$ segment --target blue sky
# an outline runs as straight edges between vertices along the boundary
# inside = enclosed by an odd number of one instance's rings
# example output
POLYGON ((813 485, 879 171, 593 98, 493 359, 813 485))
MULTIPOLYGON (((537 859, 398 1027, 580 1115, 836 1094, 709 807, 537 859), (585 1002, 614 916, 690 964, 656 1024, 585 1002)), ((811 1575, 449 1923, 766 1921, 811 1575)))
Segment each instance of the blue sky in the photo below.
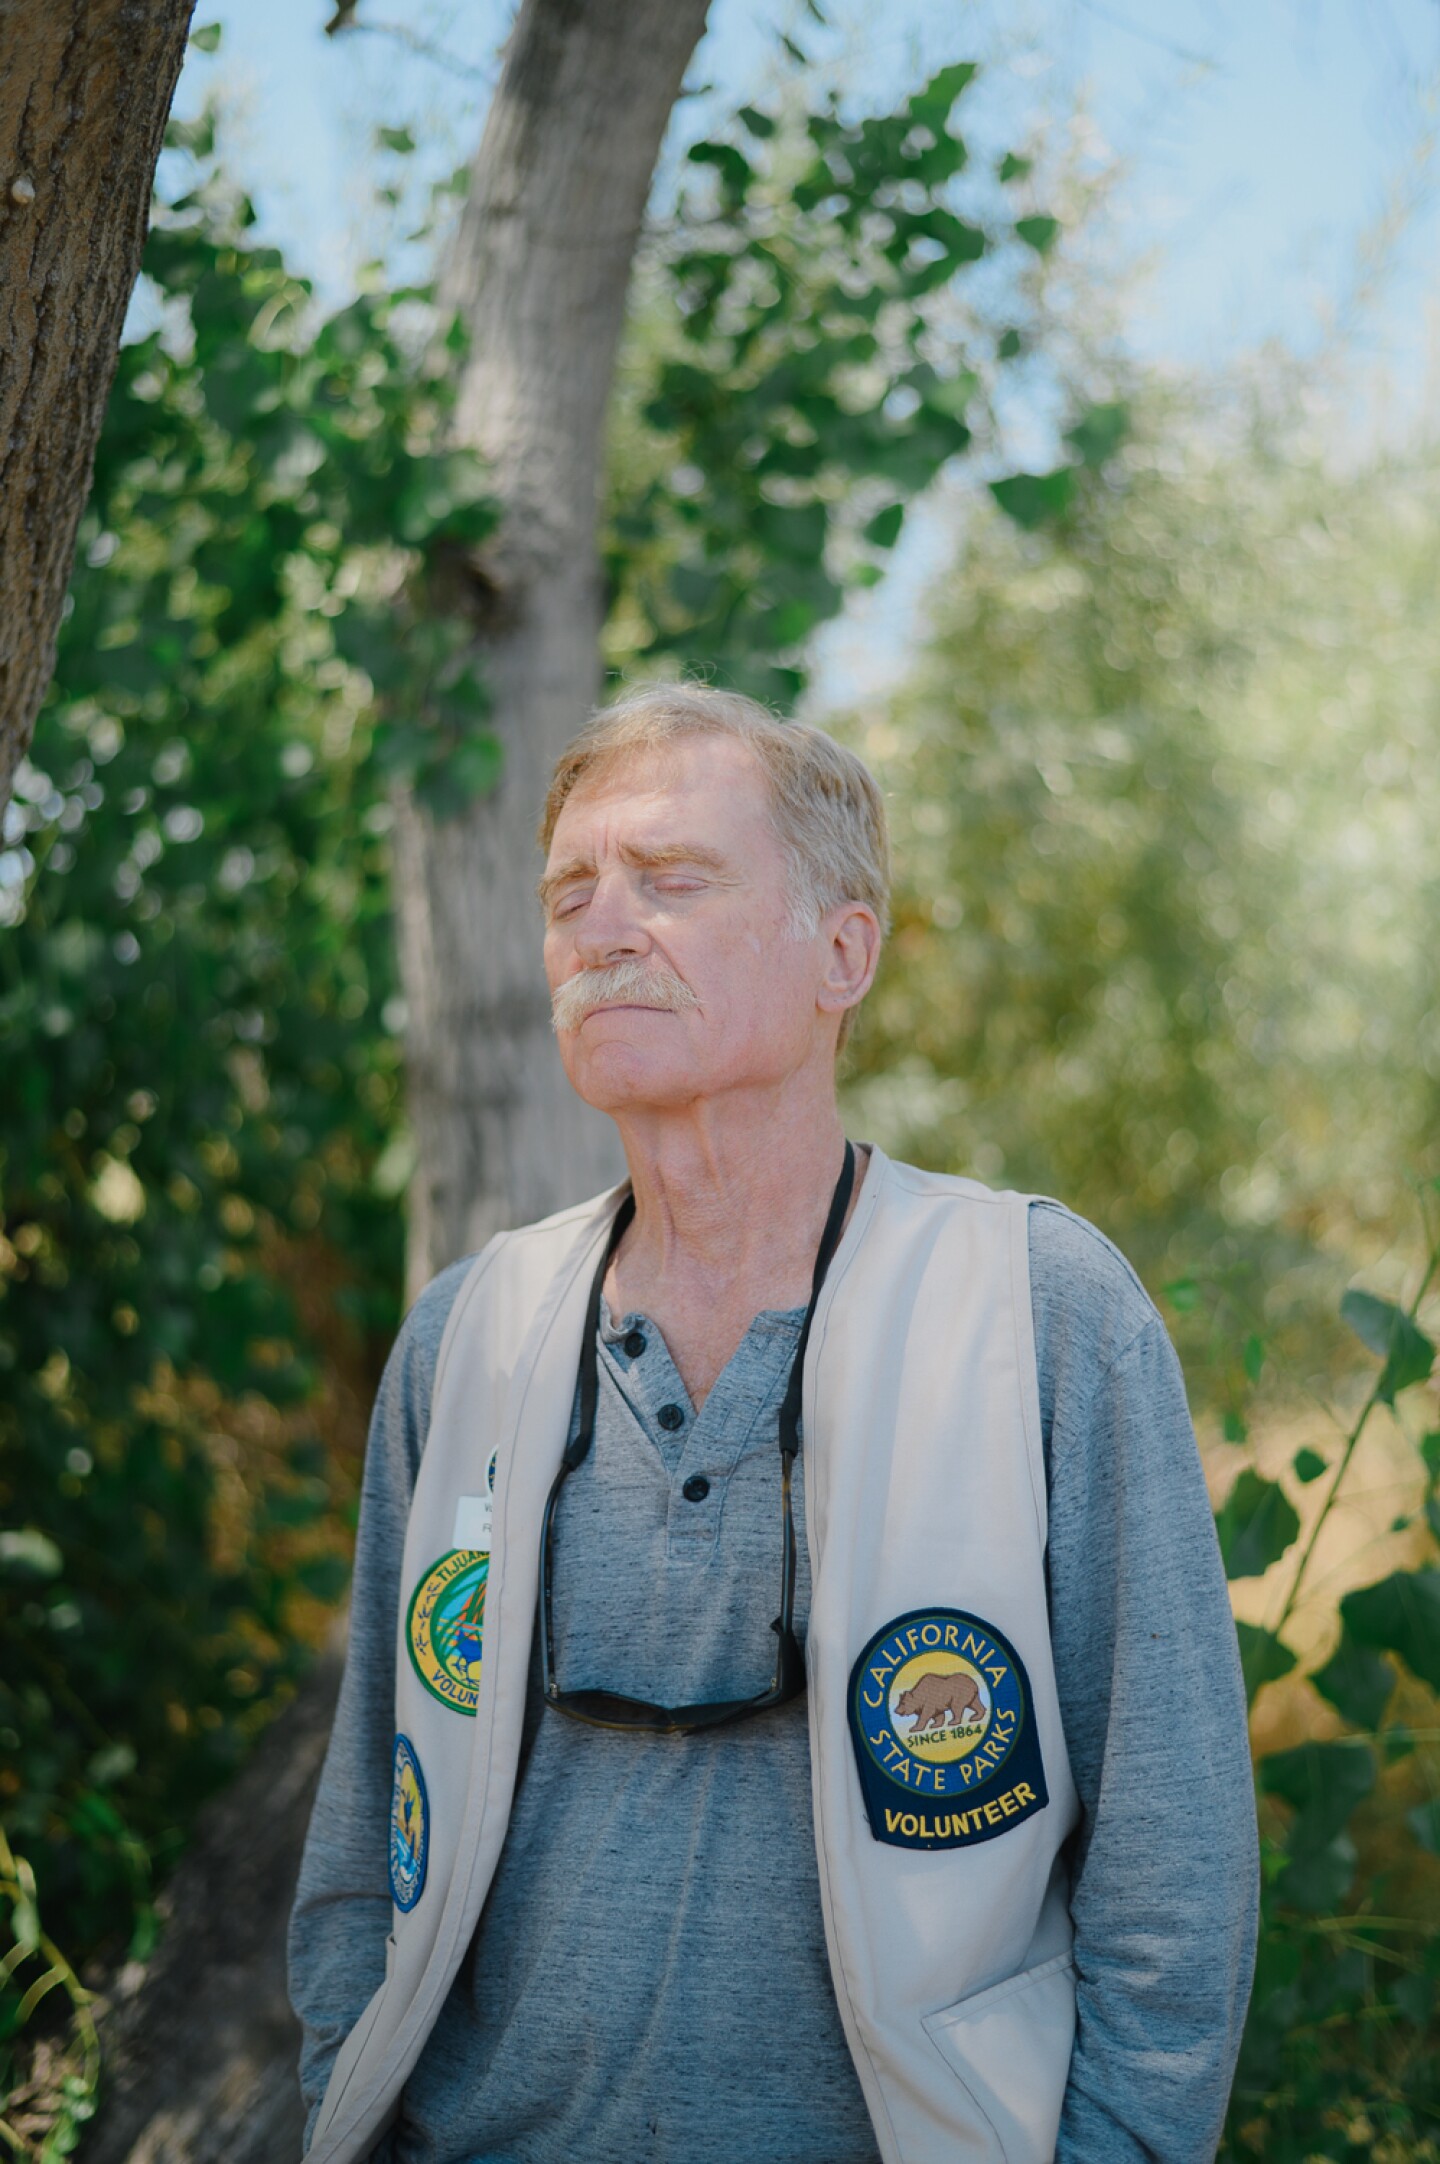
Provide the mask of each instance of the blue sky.
MULTIPOLYGON (((711 27, 690 78, 715 88, 682 108, 680 128, 692 132, 763 86, 783 26, 860 93, 879 95, 943 60, 972 55, 988 60, 980 113, 1003 127, 1069 121, 1082 103, 1090 138, 1125 169, 1112 196, 1105 241, 1124 262, 1152 261, 1149 278, 1127 290, 1124 328, 1145 355, 1214 366, 1272 336, 1307 351, 1355 298, 1385 215, 1401 200, 1412 205, 1377 297, 1360 311, 1365 349, 1388 360, 1411 390, 1420 382, 1440 291, 1440 158, 1422 158, 1440 115, 1440 6, 1433 0, 1105 0, 832 0, 830 31, 819 31, 792 0, 712 0, 711 27)), ((191 110, 207 85, 219 85, 230 105, 238 161, 268 229, 330 297, 343 292, 375 237, 364 206, 376 122, 411 123, 436 170, 461 161, 475 141, 511 8, 497 0, 361 0, 359 19, 410 25, 448 57, 442 64, 381 33, 324 36, 330 0, 202 0, 197 19, 223 23, 220 54, 191 56, 179 103, 191 110)))

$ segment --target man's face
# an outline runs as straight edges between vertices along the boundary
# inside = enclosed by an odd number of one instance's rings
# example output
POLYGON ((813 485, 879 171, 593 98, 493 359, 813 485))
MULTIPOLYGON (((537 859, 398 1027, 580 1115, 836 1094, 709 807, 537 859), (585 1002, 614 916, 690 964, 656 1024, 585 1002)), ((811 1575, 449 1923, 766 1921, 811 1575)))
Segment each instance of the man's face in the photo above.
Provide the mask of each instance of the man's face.
POLYGON ((545 965, 552 996, 571 981, 618 964, 634 964, 641 982, 592 1005, 587 985, 575 984, 577 1013, 562 1018, 557 1036, 568 1077, 583 1099, 608 1113, 676 1107, 729 1090, 778 1087, 834 1035, 834 1018, 818 1012, 815 995, 825 975, 827 937, 798 940, 786 936, 789 907, 782 850, 772 827, 763 772, 745 746, 731 738, 684 738, 662 752, 637 755, 576 788, 557 819, 541 889, 546 916, 545 965), (661 1006, 653 985, 668 975, 679 1007, 661 1006))

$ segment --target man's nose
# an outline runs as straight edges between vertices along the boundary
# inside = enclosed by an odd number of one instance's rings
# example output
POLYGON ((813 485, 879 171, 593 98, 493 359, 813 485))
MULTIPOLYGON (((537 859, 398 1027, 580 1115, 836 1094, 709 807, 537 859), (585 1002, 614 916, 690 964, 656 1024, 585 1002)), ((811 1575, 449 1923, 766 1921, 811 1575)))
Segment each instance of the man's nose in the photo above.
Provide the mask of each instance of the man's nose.
POLYGON ((644 927, 633 889, 623 870, 601 873, 582 913, 576 936, 576 953, 587 966, 601 966, 612 961, 643 954, 649 950, 650 938, 644 927))

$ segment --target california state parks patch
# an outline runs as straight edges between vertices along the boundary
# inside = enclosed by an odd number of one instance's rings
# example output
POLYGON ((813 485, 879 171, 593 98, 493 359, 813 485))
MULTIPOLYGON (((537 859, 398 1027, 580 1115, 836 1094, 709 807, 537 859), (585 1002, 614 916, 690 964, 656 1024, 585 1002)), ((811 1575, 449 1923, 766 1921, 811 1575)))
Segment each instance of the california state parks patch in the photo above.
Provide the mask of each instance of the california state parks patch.
POLYGON ((451 1549, 428 1568, 414 1590, 407 1613, 406 1640, 413 1667, 428 1691, 451 1709, 473 1717, 478 1703, 485 1599, 489 1554, 478 1549, 451 1549))
POLYGON ((1009 1641, 980 1618, 963 1611, 936 1608, 912 1611, 894 1620, 869 1641, 852 1668, 849 1687, 849 1718, 859 1777, 872 1833, 882 1843, 919 1849, 960 1848, 996 1838, 1047 1806, 1048 1798, 1026 1670, 1009 1641))

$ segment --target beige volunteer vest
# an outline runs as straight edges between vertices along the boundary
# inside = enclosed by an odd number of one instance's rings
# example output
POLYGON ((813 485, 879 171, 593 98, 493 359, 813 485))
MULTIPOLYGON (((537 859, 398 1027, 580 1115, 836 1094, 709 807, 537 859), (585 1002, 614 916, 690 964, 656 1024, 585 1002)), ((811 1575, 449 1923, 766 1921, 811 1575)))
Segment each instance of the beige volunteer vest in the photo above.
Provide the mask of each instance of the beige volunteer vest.
MULTIPOLYGON (((1075 2028, 1064 1844, 1078 1817, 1050 1659, 1044 1566, 1046 1507, 1029 1285, 1026 1199, 892 1162, 875 1149, 817 1309, 803 1380, 804 1471, 812 1582, 807 1661, 815 1830, 827 1947, 841 2017, 885 2164, 1043 2164, 1052 2157, 1075 2028)), ((537 1594, 540 1518, 569 1427, 587 1294, 622 1189, 491 1242, 465 1278, 441 1341, 430 1426, 407 1532, 397 1650, 397 1759, 391 1843, 395 1910, 385 1980, 340 2051, 316 2126, 311 2164, 358 2164, 383 2132, 476 1928, 505 1835, 516 1778, 537 1594)))

